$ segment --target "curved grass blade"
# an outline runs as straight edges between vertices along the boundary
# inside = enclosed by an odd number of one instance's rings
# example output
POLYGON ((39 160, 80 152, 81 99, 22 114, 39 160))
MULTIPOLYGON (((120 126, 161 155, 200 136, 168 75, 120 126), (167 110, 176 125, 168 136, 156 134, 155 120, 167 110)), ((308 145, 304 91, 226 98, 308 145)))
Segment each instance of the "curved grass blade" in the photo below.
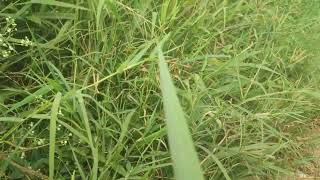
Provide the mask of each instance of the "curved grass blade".
POLYGON ((97 179, 98 169, 98 149, 95 147, 91 131, 89 120, 86 108, 84 102, 83 96, 80 91, 78 91, 76 96, 78 100, 80 106, 80 110, 82 114, 84 125, 87 133, 90 149, 91 147, 93 159, 92 172, 91 178, 92 180, 96 180, 97 179))
POLYGON ((48 5, 57 6, 65 8, 71 8, 84 10, 88 10, 89 9, 79 6, 75 5, 71 3, 61 2, 62 1, 48 0, 32 0, 29 2, 23 3, 26 4, 39 4, 48 5))
POLYGON ((208 154, 214 161, 216 163, 223 174, 226 180, 231 180, 231 178, 228 174, 226 169, 220 161, 214 154, 204 147, 202 146, 198 146, 207 153, 208 153, 208 154))
POLYGON ((179 102, 173 82, 170 76, 168 68, 165 62, 164 55, 159 45, 158 47, 158 52, 160 72, 160 81, 162 93, 168 133, 170 151, 172 157, 175 174, 177 180, 202 180, 203 178, 202 173, 196 151, 193 144, 192 140, 184 114, 179 102))
POLYGON ((56 126, 58 111, 60 103, 61 98, 61 94, 62 93, 58 92, 55 97, 52 107, 51 111, 50 128, 49 148, 49 179, 52 180, 53 180, 54 174, 54 160, 55 146, 56 130, 56 126))
POLYGON ((46 85, 42 87, 36 91, 32 94, 29 94, 27 97, 13 105, 12 106, 12 107, 5 112, 4 113, 4 114, 8 114, 8 113, 13 111, 35 100, 36 98, 46 94, 51 90, 51 87, 47 85, 46 85))

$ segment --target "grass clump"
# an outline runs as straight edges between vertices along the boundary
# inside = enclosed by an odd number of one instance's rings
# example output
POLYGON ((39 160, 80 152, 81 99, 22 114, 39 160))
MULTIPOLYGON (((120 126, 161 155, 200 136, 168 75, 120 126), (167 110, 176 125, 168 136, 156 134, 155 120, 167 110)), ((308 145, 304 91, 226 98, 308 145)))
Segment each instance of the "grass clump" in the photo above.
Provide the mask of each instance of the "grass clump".
MULTIPOLYGON (((303 156, 303 144, 299 139, 308 129, 313 120, 319 117, 320 80, 317 74, 319 67, 318 54, 319 0, 249 1, 204 0, 122 1, 103 0, 87 1, 82 0, 32 1, 16 0, 0 2, 0 37, 6 45, 0 44, 0 149, 0 177, 12 179, 38 178, 65 179, 165 179, 180 178, 178 156, 190 150, 190 160, 195 164, 188 173, 202 172, 197 164, 198 158, 205 179, 217 179, 280 178, 285 174, 292 174, 300 164, 312 163, 313 159, 303 156), (8 35, 6 17, 15 24, 16 31, 8 35), (9 50, 9 43, 14 50, 4 56, 3 52, 9 50), (177 144, 185 138, 187 143, 177 144), (168 79, 169 70, 173 83, 168 79), (168 69, 162 67, 167 62, 168 69)), ((193 165, 185 162, 184 166, 193 165)))

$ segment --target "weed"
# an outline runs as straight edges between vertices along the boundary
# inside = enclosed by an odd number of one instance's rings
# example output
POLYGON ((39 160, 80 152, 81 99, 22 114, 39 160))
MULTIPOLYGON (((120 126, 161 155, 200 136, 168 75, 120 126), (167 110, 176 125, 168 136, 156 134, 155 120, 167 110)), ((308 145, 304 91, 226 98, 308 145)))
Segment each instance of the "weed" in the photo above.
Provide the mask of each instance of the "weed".
POLYGON ((0 61, 0 177, 11 179, 41 178, 60 179, 165 179, 179 178, 234 179, 277 179, 294 172, 297 166, 292 159, 300 165, 309 163, 313 160, 304 156, 299 138, 308 131, 309 124, 319 116, 320 80, 318 74, 320 68, 318 58, 319 0, 270 0, 266 1, 244 0, 164 0, 160 1, 68 0, 0 1, 0 44, 0 61))

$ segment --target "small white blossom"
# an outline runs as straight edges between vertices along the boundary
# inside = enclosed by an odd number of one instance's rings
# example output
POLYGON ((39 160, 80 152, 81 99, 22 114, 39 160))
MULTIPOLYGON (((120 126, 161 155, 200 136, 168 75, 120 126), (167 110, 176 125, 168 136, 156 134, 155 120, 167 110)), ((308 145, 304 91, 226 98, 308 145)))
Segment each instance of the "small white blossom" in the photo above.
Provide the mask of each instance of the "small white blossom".
POLYGON ((44 143, 44 139, 39 139, 37 143, 39 145, 43 145, 44 143))
POLYGON ((6 20, 5 25, 2 26, 1 24, 0 29, 0 38, 0 58, 6 58, 10 56, 12 52, 16 52, 15 49, 14 45, 16 44, 19 44, 23 46, 29 46, 33 44, 32 41, 29 40, 27 36, 23 39, 17 39, 19 40, 18 43, 16 42, 11 42, 10 38, 14 38, 14 32, 18 31, 17 30, 17 23, 16 23, 14 18, 10 17, 6 17, 5 20, 6 20))
POLYGON ((20 42, 20 44, 23 46, 27 46, 25 47, 30 46, 33 44, 30 40, 29 40, 27 36, 25 36, 25 39, 21 39, 20 42))
POLYGON ((22 152, 20 158, 23 159, 25 158, 25 152, 22 152))
POLYGON ((2 52, 2 56, 5 58, 9 56, 9 51, 3 50, 2 52))
POLYGON ((63 140, 65 141, 61 141, 62 146, 63 145, 66 145, 67 144, 67 140, 63 140))
POLYGON ((57 128, 58 131, 62 130, 61 129, 61 124, 59 124, 57 128))

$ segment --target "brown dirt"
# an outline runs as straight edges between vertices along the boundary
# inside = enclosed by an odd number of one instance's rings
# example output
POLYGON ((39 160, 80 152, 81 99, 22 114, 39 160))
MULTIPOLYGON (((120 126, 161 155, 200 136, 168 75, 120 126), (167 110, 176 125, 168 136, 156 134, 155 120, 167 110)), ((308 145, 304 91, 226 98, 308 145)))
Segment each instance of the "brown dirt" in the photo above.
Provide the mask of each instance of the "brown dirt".
POLYGON ((303 166, 299 167, 296 172, 296 176, 294 177, 289 177, 285 179, 290 180, 320 180, 320 129, 320 118, 316 119, 315 120, 310 128, 310 130, 306 137, 301 138, 302 143, 308 142, 308 140, 313 140, 314 143, 311 143, 302 145, 305 147, 305 155, 310 156, 310 155, 314 157, 315 159, 313 162, 303 166))

